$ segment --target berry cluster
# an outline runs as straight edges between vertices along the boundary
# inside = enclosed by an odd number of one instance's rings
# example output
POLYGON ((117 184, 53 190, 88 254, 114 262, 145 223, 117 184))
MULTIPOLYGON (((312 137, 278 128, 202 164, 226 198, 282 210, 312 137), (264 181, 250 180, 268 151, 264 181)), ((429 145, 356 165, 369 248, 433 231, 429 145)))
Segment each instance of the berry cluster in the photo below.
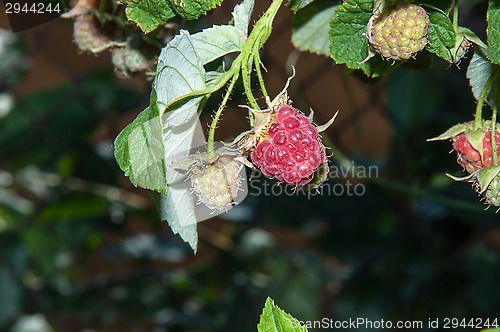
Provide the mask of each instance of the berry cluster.
POLYGON ((101 8, 107 8, 106 14, 113 14, 114 10, 102 5, 103 0, 80 0, 75 4, 71 10, 61 16, 64 18, 69 18, 73 20, 73 33, 74 41, 80 51, 96 54, 109 50, 112 54, 112 62, 115 67, 115 71, 118 77, 123 78, 130 78, 134 73, 144 72, 147 74, 153 71, 157 60, 157 55, 159 51, 157 44, 165 43, 169 41, 176 29, 171 26, 171 28, 164 28, 163 40, 147 37, 135 27, 126 25, 121 25, 101 13, 101 8))
MULTIPOLYGON (((482 148, 481 152, 476 149, 471 143, 471 142, 465 133, 464 133, 452 138, 453 146, 454 149, 457 153, 457 161, 467 172, 472 173, 484 168, 491 167, 493 163, 492 152, 492 147, 491 130, 488 130, 484 135, 481 142, 482 148)), ((500 131, 497 131, 495 136, 496 140, 497 155, 500 157, 500 131)))
POLYGON ((250 155, 251 159, 255 166, 259 167, 264 175, 275 178, 280 181, 301 186, 311 181, 316 170, 326 158, 325 150, 320 138, 318 130, 305 115, 291 106, 287 105, 283 105, 277 111, 274 119, 268 127, 266 135, 257 145, 250 155))
POLYGON ((379 16, 373 16, 373 21, 369 25, 367 35, 370 43, 373 47, 383 58, 395 60, 405 60, 409 59, 418 52, 424 49, 428 41, 427 35, 428 27, 430 23, 428 14, 422 7, 412 4, 408 5, 404 3, 392 8, 389 12, 384 12, 379 16))
MULTIPOLYGON (((451 177, 456 180, 473 182, 475 190, 484 197, 485 202, 489 205, 500 206, 500 167, 493 164, 493 154, 494 148, 492 140, 492 127, 493 123, 490 121, 483 121, 483 123, 478 129, 474 122, 460 124, 453 127, 441 135, 431 140, 440 140, 451 139, 453 148, 457 153, 457 162, 470 174, 463 178, 459 178, 451 177)), ((500 127, 496 123, 495 138, 496 154, 500 159, 500 127)))
POLYGON ((484 193, 484 197, 487 203, 494 206, 499 207, 500 207, 500 175, 497 174, 489 184, 487 185, 486 190, 484 193))
POLYGON ((234 201, 240 188, 241 180, 240 173, 243 166, 238 154, 232 153, 224 149, 220 149, 215 151, 213 156, 209 156, 208 152, 196 153, 188 156, 170 166, 171 168, 185 170, 187 171, 187 177, 191 183, 192 191, 197 195, 199 202, 205 204, 210 210, 226 210, 235 203, 234 201))
POLYGON ((241 179, 239 175, 243 165, 232 157, 223 155, 219 157, 212 163, 206 163, 192 167, 189 171, 189 176, 191 180, 193 190, 199 198, 200 202, 204 204, 209 208, 213 210, 225 210, 233 204, 239 190, 241 179))

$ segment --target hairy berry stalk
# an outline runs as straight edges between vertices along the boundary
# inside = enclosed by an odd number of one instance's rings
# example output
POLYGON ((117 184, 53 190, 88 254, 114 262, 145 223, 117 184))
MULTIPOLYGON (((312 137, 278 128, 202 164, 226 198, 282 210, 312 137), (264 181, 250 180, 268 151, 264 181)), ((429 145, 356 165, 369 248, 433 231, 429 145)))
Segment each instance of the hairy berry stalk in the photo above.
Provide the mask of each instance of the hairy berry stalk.
MULTIPOLYGON (((208 142, 208 152, 209 156, 213 156, 214 148, 214 140, 215 130, 223 110, 238 78, 241 70, 243 86, 248 100, 251 107, 256 109, 260 108, 251 90, 251 82, 250 78, 253 65, 260 66, 260 58, 258 54, 259 50, 265 43, 271 34, 272 28, 272 23, 283 0, 275 0, 264 14, 255 24, 239 56, 234 60, 230 69, 214 91, 215 92, 223 86, 232 78, 226 94, 220 106, 215 115, 210 127, 208 142)), ((267 95, 263 81, 262 75, 258 67, 257 72, 259 78, 259 82, 264 95, 267 95)), ((198 95, 203 95, 196 91, 192 93, 183 96, 181 100, 198 95)), ((250 119, 253 119, 251 114, 250 119)), ((204 91, 208 89, 199 90, 204 91)), ((251 124, 253 127, 253 120, 251 124)))
POLYGON ((482 111, 484 103, 485 100, 492 83, 494 75, 490 75, 483 88, 478 99, 478 102, 476 108, 474 129, 478 129, 482 127, 482 111))
POLYGON ((228 101, 237 80, 239 76, 239 71, 233 77, 226 93, 221 104, 218 109, 214 116, 213 120, 210 126, 209 132, 208 143, 207 141, 208 156, 211 158, 214 154, 214 139, 216 127, 224 108, 228 101))

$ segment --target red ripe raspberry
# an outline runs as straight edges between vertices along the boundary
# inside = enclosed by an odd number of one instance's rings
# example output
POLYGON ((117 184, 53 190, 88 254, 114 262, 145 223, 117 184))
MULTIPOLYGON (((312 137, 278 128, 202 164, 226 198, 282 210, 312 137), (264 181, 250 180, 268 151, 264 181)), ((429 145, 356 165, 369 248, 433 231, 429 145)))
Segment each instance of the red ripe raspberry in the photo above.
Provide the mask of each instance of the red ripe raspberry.
MULTIPOLYGON (((491 129, 484 134, 482 141, 482 153, 481 153, 473 147, 466 133, 463 133, 453 138, 453 147, 456 152, 457 150, 457 161, 467 172, 472 173, 481 169, 490 167, 493 163, 492 150, 491 129)), ((500 132, 496 131, 496 139, 497 153, 500 158, 500 132)))
POLYGON ((285 105, 280 107, 276 114, 274 121, 268 126, 267 135, 260 141, 252 152, 250 156, 254 165, 260 168, 263 174, 269 177, 274 177, 280 181, 301 186, 311 181, 314 172, 319 167, 326 157, 324 146, 321 142, 318 130, 305 115, 296 109, 288 105, 285 105))

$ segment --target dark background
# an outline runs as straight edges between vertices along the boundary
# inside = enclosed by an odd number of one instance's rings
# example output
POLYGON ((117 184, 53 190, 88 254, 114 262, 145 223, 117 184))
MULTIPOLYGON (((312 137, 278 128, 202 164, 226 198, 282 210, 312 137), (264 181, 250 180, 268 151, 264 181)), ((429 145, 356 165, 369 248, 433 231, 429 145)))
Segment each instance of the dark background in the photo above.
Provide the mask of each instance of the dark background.
MULTIPOLYGON (((0 67, 1 92, 7 93, 16 101, 12 109, 0 116, 0 331, 138 331, 254 331, 266 297, 271 296, 279 306, 301 320, 365 318, 375 320, 426 320, 443 318, 499 318, 500 231, 494 209, 484 212, 484 207, 468 184, 452 182, 443 173, 462 174, 448 142, 429 143, 425 141, 457 123, 472 120, 475 106, 465 75, 468 59, 459 68, 434 59, 425 69, 399 68, 389 77, 369 82, 354 76, 345 77, 343 68, 324 57, 295 51, 290 42, 291 11, 282 7, 272 35, 263 52, 268 87, 273 96, 282 89, 293 63, 298 71, 289 92, 295 106, 307 111, 312 106, 321 125, 339 109, 339 117, 323 136, 332 142, 332 165, 349 164, 378 167, 378 178, 337 178, 326 184, 361 183, 366 189, 364 196, 317 195, 309 199, 295 196, 251 195, 230 213, 199 223, 200 246, 196 255, 160 220, 157 195, 132 186, 117 166, 112 153, 113 138, 147 105, 151 83, 142 75, 125 81, 115 77, 108 52, 97 56, 79 53, 72 41, 72 22, 60 18, 17 34, 10 54, 16 54, 14 65, 0 67)), ((218 139, 228 139, 248 128, 244 111, 236 106, 245 101, 239 91, 225 113, 216 135, 218 139)), ((467 2, 460 20, 484 39, 486 1, 467 2)), ((235 2, 227 0, 214 14, 197 23, 201 26, 227 22, 235 2)), ((219 101, 215 97, 207 105, 201 121, 208 122, 219 101)), ((256 15, 262 12, 268 3, 257 1, 256 15)), ((5 14, 0 13, 1 27, 9 29, 5 14)))

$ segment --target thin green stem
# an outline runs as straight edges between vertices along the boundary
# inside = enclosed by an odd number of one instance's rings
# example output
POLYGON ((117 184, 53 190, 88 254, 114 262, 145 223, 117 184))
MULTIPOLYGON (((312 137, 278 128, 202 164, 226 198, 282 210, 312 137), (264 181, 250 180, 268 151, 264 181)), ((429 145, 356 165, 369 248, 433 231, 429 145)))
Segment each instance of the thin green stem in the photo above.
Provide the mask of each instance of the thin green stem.
POLYGON ((272 23, 283 1, 284 0, 275 0, 261 18, 257 21, 248 38, 244 48, 238 58, 241 62, 241 66, 244 89, 251 108, 257 109, 261 109, 251 91, 251 81, 250 79, 253 66, 254 55, 264 44, 270 36, 272 29, 272 23))
POLYGON ((474 129, 480 129, 482 126, 482 113, 483 105, 490 88, 494 75, 490 75, 484 86, 478 99, 478 102, 476 108, 474 129))
POLYGON ((254 115, 250 109, 248 112, 250 126, 253 128, 254 126, 254 115))
POLYGON ((260 87, 261 90, 266 101, 269 97, 265 84, 261 69, 261 61, 259 51, 257 50, 254 54, 254 59, 255 67, 260 87))
POLYGON ((491 136, 492 144, 492 149, 493 165, 496 166, 498 165, 497 144, 496 146, 496 132, 497 112, 498 110, 495 102, 493 109, 492 120, 491 136))
POLYGON ((215 131, 219 120, 233 90, 236 82, 239 76, 239 72, 237 72, 232 78, 227 91, 217 111, 214 116, 214 117, 210 126, 208 140, 207 145, 207 149, 209 157, 213 157, 214 153, 214 143, 215 131))
POLYGON ((248 59, 244 57, 242 64, 242 75, 244 90, 251 108, 256 109, 260 109, 260 107, 257 102, 254 96, 253 95, 251 88, 251 76, 253 64, 253 59, 254 58, 250 57, 248 59))
MULTIPOLYGON (((262 17, 256 22, 241 52, 233 62, 230 68, 215 85, 198 90, 192 91, 173 100, 167 105, 160 105, 164 107, 163 112, 174 105, 196 97, 207 96, 219 90, 227 84, 231 80, 228 90, 220 106, 215 115, 210 127, 208 141, 208 151, 209 155, 213 155, 214 149, 214 140, 215 130, 223 110, 235 85, 241 70, 242 74, 244 88, 251 108, 259 109, 259 106, 251 91, 250 76, 253 64, 253 52, 257 51, 262 47, 269 37, 272 29, 272 23, 283 0, 274 0, 262 17)), ((253 125, 251 117, 251 125, 253 125)))
MULTIPOLYGON (((262 17, 256 22, 239 56, 234 60, 230 70, 226 73, 224 78, 218 82, 215 86, 193 92, 180 98, 173 102, 178 102, 187 98, 210 94, 220 89, 232 78, 231 82, 220 106, 215 115, 210 127, 207 147, 209 156, 213 156, 214 152, 214 138, 217 125, 224 108, 235 85, 241 71, 245 93, 251 107, 259 110, 259 106, 251 90, 251 82, 250 77, 253 65, 253 53, 257 51, 262 47, 269 37, 272 29, 272 23, 283 0, 274 0, 262 17)), ((251 127, 253 127, 253 117, 250 116, 251 127)))
POLYGON ((453 23, 454 29, 456 32, 458 28, 459 6, 459 0, 455 0, 454 3, 453 11, 454 9, 453 16, 453 23))
POLYGON ((162 106, 166 106, 163 112, 168 108, 169 108, 176 104, 192 98, 209 95, 219 90, 235 75, 239 73, 240 68, 239 64, 233 62, 233 65, 228 72, 226 72, 221 80, 214 85, 203 89, 192 91, 175 99, 167 105, 162 106))

